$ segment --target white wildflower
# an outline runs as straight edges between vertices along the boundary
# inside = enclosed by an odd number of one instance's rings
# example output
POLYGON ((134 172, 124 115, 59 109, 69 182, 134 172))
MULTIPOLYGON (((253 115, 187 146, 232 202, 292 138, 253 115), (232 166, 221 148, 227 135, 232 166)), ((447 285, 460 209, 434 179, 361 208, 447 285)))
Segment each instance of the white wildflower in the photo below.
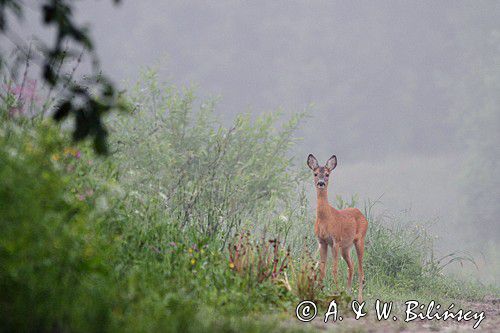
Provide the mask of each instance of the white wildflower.
POLYGON ((280 215, 279 218, 282 222, 288 222, 288 217, 284 215, 280 215))

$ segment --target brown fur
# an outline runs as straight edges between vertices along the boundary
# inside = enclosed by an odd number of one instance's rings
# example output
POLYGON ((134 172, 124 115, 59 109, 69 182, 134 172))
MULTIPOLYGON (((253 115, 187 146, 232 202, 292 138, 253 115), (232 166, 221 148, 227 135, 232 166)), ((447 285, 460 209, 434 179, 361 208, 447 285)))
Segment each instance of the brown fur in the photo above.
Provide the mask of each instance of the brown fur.
POLYGON ((350 208, 338 210, 331 206, 328 201, 328 186, 329 174, 336 166, 336 157, 332 156, 323 168, 319 166, 314 156, 309 155, 307 164, 313 170, 315 183, 317 192, 317 216, 314 230, 319 243, 320 261, 320 278, 322 281, 325 275, 328 247, 331 247, 333 259, 333 275, 335 284, 338 286, 337 271, 338 273, 338 255, 340 251, 348 267, 348 276, 347 287, 350 292, 352 285, 353 269, 353 264, 350 255, 352 246, 354 243, 358 259, 358 271, 359 279, 358 300, 362 303, 362 292, 364 280, 364 274, 362 265, 364 250, 364 241, 368 227, 368 221, 358 208, 350 208))

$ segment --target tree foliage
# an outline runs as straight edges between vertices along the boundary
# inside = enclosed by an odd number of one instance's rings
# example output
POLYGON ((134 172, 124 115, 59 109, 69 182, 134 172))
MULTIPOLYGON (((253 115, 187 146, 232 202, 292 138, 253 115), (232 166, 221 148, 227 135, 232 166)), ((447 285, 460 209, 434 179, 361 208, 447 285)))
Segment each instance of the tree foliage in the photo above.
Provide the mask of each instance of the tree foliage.
MULTIPOLYGON (((55 120, 60 121, 72 116, 75 124, 73 134, 74 140, 81 140, 88 137, 93 139, 95 150, 99 153, 107 153, 106 141, 107 131, 102 121, 103 115, 113 109, 125 110, 127 105, 121 101, 120 94, 108 78, 101 73, 97 56, 87 27, 76 24, 73 14, 74 10, 74 2, 67 0, 45 0, 39 2, 38 9, 42 15, 42 23, 46 26, 54 28, 55 40, 52 46, 44 46, 39 60, 43 80, 52 88, 58 88, 62 93, 61 99, 54 111, 53 116, 55 120), (75 82, 71 76, 62 75, 59 70, 63 62, 70 58, 75 57, 79 54, 73 50, 80 48, 92 57, 92 73, 85 76, 85 80, 81 82, 75 82), (73 49, 66 49, 69 44, 73 49)), ((25 6, 21 0, 0 0, 0 32, 9 38, 11 32, 8 19, 13 16, 18 22, 22 23, 25 6)), ((30 51, 26 51, 25 45, 16 45, 25 57, 30 58, 30 51)), ((8 65, 5 59, 0 58, 0 67, 8 65)), ((121 0, 113 0, 117 5, 121 0)))

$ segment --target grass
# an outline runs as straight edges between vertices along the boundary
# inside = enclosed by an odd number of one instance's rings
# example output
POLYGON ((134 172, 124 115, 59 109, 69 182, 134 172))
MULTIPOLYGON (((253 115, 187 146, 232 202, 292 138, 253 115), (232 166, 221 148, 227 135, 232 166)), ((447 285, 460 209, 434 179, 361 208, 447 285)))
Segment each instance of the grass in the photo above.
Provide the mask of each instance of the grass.
MULTIPOLYGON (((9 111, 16 98, 4 103, 0 111, 0 219, 2 230, 0 237, 0 313, 1 331, 50 331, 211 332, 303 330, 292 318, 296 304, 305 297, 324 300, 336 293, 329 273, 322 291, 317 285, 317 273, 312 263, 316 247, 312 231, 313 216, 305 195, 304 173, 291 159, 295 131, 301 122, 301 114, 279 127, 279 115, 265 115, 253 120, 242 114, 228 127, 221 125, 214 114, 213 101, 197 101, 193 91, 160 84, 152 71, 128 94, 129 102, 136 107, 131 114, 114 115, 108 119, 111 129, 111 157, 99 158, 86 143, 73 146, 66 131, 48 121, 30 121, 22 117, 12 117, 9 111)), ((457 280, 444 274, 445 262, 435 258, 432 238, 425 229, 397 218, 374 217, 371 202, 364 207, 370 221, 365 262, 366 284, 365 297, 370 303, 378 298, 387 300, 480 298, 491 290, 480 285, 457 280)), ((337 198, 338 207, 359 205, 356 198, 347 201, 337 198)), ((346 265, 342 261, 339 268, 341 286, 345 283, 346 265)), ((445 259, 462 262, 471 259, 455 254, 445 259)))

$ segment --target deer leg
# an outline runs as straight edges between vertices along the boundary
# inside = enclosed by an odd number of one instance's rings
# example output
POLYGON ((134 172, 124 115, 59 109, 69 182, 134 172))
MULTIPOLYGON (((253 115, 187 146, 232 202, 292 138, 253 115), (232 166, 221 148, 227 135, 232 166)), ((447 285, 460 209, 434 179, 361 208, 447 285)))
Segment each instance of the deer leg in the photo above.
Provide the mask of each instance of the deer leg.
POLYGON ((359 282, 358 295, 358 301, 362 303, 362 295, 363 287, 365 282, 365 278, 363 269, 362 265, 363 261, 364 249, 364 240, 365 239, 361 238, 359 240, 355 241, 355 246, 357 254, 358 260, 358 278, 359 282))
POLYGON ((348 273, 347 288, 349 293, 351 293, 352 286, 353 270, 353 265, 352 261, 350 257, 350 247, 345 247, 343 248, 342 249, 342 256, 346 262, 348 267, 348 273))
POLYGON ((335 243, 334 243, 331 250, 332 250, 333 264, 333 277, 336 288, 339 289, 338 282, 338 260, 339 246, 337 242, 335 243))
POLYGON ((328 245, 326 242, 321 242, 320 240, 319 244, 320 260, 320 282, 321 284, 325 276, 326 270, 327 253, 328 245))

